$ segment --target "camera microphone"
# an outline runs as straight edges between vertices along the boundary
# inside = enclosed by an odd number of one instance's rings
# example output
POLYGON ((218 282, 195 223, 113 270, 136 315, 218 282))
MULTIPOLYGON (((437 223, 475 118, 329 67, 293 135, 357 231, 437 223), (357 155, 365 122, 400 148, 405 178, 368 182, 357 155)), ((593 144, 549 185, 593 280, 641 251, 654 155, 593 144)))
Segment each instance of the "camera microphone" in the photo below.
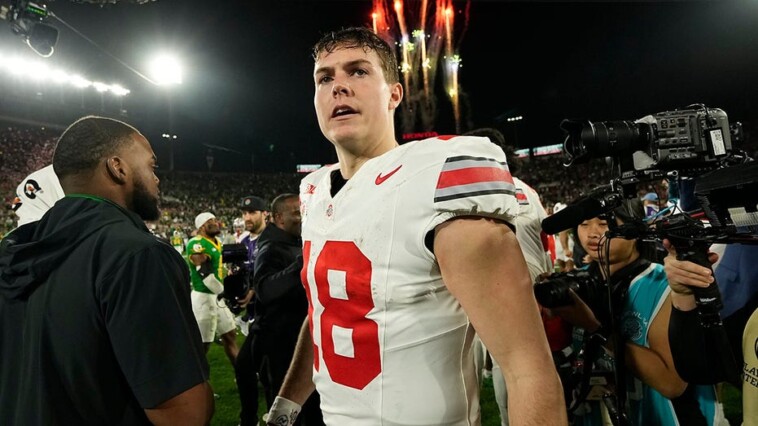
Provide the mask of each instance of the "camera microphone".
POLYGON ((541 224, 543 231, 548 234, 553 235, 567 229, 573 228, 585 220, 596 217, 606 212, 603 204, 600 200, 590 197, 585 197, 574 203, 568 206, 562 210, 544 219, 541 224))

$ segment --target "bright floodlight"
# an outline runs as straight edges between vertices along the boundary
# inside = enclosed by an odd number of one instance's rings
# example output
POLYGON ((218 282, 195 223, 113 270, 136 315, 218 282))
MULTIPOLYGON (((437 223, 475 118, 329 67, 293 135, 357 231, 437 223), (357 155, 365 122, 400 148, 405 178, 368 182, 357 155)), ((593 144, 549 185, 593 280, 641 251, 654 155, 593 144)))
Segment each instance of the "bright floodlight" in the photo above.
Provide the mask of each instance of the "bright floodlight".
POLYGON ((182 84, 182 72, 181 65, 175 57, 163 55, 155 58, 150 65, 150 71, 151 77, 156 84, 163 85, 182 84))
POLYGON ((39 81, 49 81, 59 84, 70 84, 78 88, 83 89, 91 87, 100 93, 109 92, 116 96, 124 96, 130 93, 129 90, 117 84, 108 84, 101 82, 91 81, 84 77, 78 74, 70 74, 60 69, 49 67, 46 63, 37 61, 29 61, 21 58, 8 56, 0 51, 0 71, 6 71, 18 76, 22 76, 39 81))

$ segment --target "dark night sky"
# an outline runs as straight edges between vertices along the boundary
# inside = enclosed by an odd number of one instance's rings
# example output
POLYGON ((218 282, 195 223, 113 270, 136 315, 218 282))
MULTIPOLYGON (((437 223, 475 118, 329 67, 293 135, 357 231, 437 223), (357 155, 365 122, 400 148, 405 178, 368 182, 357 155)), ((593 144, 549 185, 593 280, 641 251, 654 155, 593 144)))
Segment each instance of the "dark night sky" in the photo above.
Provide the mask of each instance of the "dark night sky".
MULTIPOLYGON (((61 25, 57 52, 47 61, 52 65, 78 71, 91 78, 121 82, 133 91, 125 101, 129 121, 150 137, 162 162, 168 150, 160 135, 171 127, 181 140, 176 146, 178 169, 202 168, 205 162, 205 143, 224 146, 240 151, 234 155, 215 150, 216 161, 227 169, 248 170, 254 154, 256 170, 293 170, 294 164, 334 162, 331 146, 320 134, 313 109, 310 48, 323 31, 344 26, 370 24, 371 1, 222 0, 162 0, 144 5, 120 4, 102 7, 59 0, 47 3, 52 11, 101 47, 97 48, 61 25), (146 58, 161 47, 170 49, 185 62, 185 82, 170 95, 142 80, 103 51, 144 72, 146 58)), ((525 147, 563 142, 559 125, 562 118, 588 118, 592 120, 635 119, 644 115, 697 103, 726 110, 731 120, 750 121, 758 116, 758 1, 576 2, 524 2, 472 0, 466 33, 460 35, 462 17, 456 18, 462 64, 460 82, 463 92, 463 130, 480 126, 498 126, 511 141, 525 147), (526 118, 515 126, 502 120, 507 115, 522 115, 526 118)), ((435 130, 441 133, 455 132, 449 101, 439 95, 435 130)), ((0 22, 0 49, 33 54, 0 22)), ((460 15, 467 3, 454 2, 460 15)), ((406 8, 420 2, 407 1, 406 8)))

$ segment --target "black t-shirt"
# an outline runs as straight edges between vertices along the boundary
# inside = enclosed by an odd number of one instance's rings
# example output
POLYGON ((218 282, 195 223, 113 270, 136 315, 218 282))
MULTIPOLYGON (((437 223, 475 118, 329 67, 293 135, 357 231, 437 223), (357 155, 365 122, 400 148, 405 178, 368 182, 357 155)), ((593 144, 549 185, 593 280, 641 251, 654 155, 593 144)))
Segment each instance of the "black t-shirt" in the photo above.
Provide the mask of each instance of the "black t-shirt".
POLYGON ((17 372, 0 366, 0 425, 67 425, 97 424, 118 425, 149 424, 144 412, 208 379, 209 369, 190 303, 188 268, 174 248, 149 233, 138 217, 106 201, 67 197, 57 203, 38 225, 30 244, 37 245, 29 256, 29 270, 48 273, 25 297, 13 299, 0 296, 0 345, 15 340, 14 347, 0 349, 4 364, 17 366, 17 372))

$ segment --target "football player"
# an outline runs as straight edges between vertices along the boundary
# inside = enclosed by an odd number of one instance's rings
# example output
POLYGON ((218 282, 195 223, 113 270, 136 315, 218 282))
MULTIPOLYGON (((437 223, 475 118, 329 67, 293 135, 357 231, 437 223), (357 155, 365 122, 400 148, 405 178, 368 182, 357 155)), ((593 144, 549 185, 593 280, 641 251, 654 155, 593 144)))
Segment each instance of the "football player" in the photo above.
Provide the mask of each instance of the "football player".
POLYGON ((404 96, 393 48, 367 28, 350 28, 326 34, 314 47, 315 108, 321 132, 334 144, 339 162, 308 175, 300 185, 304 268, 301 275, 311 304, 288 375, 268 416, 268 424, 291 425, 314 386, 319 391, 325 423, 339 425, 415 424, 480 425, 479 394, 472 349, 475 330, 502 368, 509 387, 510 419, 515 424, 557 425, 567 423, 560 383, 551 358, 527 267, 511 226, 518 209, 514 186, 503 151, 482 137, 439 137, 398 145, 394 130, 394 113, 404 96))

